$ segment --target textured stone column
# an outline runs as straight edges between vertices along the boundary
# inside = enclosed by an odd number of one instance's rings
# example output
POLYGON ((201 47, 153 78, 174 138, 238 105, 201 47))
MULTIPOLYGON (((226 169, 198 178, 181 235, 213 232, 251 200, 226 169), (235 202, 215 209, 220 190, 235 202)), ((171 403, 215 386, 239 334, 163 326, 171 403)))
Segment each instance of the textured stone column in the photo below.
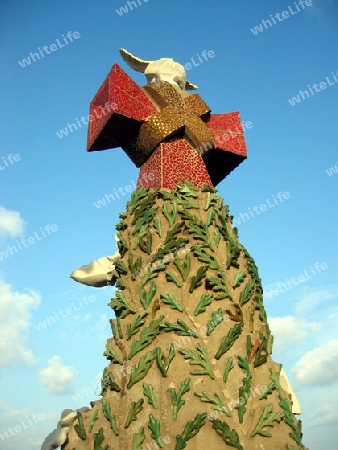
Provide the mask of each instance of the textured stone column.
POLYGON ((292 413, 292 401, 280 385, 280 366, 271 359, 272 341, 264 307, 262 286, 254 260, 239 242, 236 229, 232 227, 228 209, 214 187, 197 188, 190 183, 178 185, 176 190, 141 188, 134 192, 118 224, 120 261, 115 266, 119 276, 116 281, 117 290, 109 305, 115 312, 117 318, 111 319, 112 337, 108 338, 104 354, 110 363, 104 370, 102 385, 102 399, 91 402, 92 409, 79 414, 62 449, 68 450, 107 449, 136 450, 146 449, 201 450, 233 447, 239 450, 295 450, 306 448, 301 444, 301 424, 292 413))

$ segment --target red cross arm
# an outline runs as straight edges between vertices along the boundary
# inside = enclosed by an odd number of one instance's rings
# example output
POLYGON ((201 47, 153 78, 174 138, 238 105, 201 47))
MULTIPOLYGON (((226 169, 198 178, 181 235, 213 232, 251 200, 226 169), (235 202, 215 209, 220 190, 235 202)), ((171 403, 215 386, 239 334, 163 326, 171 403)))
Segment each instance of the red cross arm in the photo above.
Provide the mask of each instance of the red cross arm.
POLYGON ((224 114, 213 114, 206 120, 206 125, 210 130, 214 137, 215 148, 208 151, 203 155, 203 158, 209 174, 214 186, 221 181, 247 157, 247 152, 242 124, 240 117, 239 112, 233 112, 224 114))
POLYGON ((111 148, 122 147, 133 136, 137 135, 140 127, 148 117, 156 112, 156 108, 139 86, 115 63, 110 72, 100 87, 97 93, 90 104, 90 110, 87 143, 87 151, 92 151, 105 150, 111 148))

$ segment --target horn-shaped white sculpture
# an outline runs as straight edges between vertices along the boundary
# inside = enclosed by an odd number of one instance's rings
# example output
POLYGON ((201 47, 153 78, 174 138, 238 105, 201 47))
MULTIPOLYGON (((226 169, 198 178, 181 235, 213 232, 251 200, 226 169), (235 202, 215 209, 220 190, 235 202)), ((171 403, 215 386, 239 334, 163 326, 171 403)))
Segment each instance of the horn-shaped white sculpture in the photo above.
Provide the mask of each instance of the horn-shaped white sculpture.
POLYGON ((183 66, 171 58, 162 58, 158 60, 151 61, 143 60, 135 56, 121 47, 120 52, 123 59, 128 65, 128 66, 137 71, 145 74, 147 79, 148 84, 159 80, 162 81, 166 81, 175 86, 179 86, 183 90, 194 90, 199 87, 186 80, 185 70, 183 66))

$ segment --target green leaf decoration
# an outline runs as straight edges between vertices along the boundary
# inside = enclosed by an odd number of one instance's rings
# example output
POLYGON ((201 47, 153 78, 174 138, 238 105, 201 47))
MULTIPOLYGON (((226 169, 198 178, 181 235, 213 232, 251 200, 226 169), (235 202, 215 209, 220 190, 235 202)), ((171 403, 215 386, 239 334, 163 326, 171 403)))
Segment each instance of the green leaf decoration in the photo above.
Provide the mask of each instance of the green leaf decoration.
POLYGON ((257 434, 258 434, 264 437, 272 437, 271 433, 267 430, 264 430, 265 427, 273 427, 273 423, 276 422, 280 423, 283 417, 283 413, 277 412, 279 413, 274 413, 273 410, 273 405, 271 404, 264 408, 264 410, 255 428, 249 436, 253 437, 257 434))
POLYGON ((237 433, 234 429, 231 430, 229 426, 226 423, 219 420, 212 420, 212 424, 213 428, 216 432, 222 439, 227 445, 235 448, 239 450, 244 450, 244 449, 240 443, 238 434, 237 433))
POLYGON ((170 227, 174 224, 177 216, 177 210, 178 212, 177 204, 174 200, 172 203, 172 207, 171 211, 168 210, 167 205, 165 202, 163 204, 162 211, 168 222, 170 227))
POLYGON ((184 309, 177 301, 173 296, 173 295, 169 293, 167 294, 160 294, 160 298, 164 301, 162 302, 171 306, 169 307, 174 310, 179 310, 177 311, 183 312, 184 309))
POLYGON ((118 250, 121 256, 122 258, 126 252, 127 252, 129 248, 121 233, 119 231, 116 236, 117 236, 117 244, 118 250))
POLYGON ((188 376, 181 384, 181 386, 177 394, 174 388, 170 388, 169 390, 171 398, 172 404, 172 416, 175 421, 176 421, 178 412, 183 405, 185 404, 185 400, 182 400, 182 396, 190 390, 189 382, 190 384, 190 379, 188 376))
POLYGON ((154 218, 153 224, 157 234, 160 236, 158 237, 162 237, 162 230, 161 223, 159 218, 154 218))
POLYGON ((267 317, 265 309, 263 303, 263 297, 261 294, 257 294, 255 297, 256 304, 259 311, 259 317, 262 322, 266 323, 267 321, 267 317))
POLYGON ((203 188, 202 186, 201 192, 208 192, 217 193, 217 190, 215 188, 211 187, 210 187, 205 184, 204 186, 203 184, 203 188))
POLYGON ((175 283, 177 287, 181 287, 182 285, 180 281, 178 279, 174 274, 167 270, 165 271, 166 279, 169 282, 173 282, 175 283))
POLYGON ((226 382, 228 378, 230 372, 234 367, 233 361, 233 357, 229 357, 229 358, 226 365, 223 377, 223 381, 226 382))
POLYGON ((118 364, 123 365, 123 361, 122 357, 119 356, 114 349, 107 344, 106 345, 106 349, 104 353, 103 354, 107 359, 112 361, 113 364, 118 364))
POLYGON ((202 221, 199 221, 196 216, 193 216, 191 220, 186 222, 185 225, 189 233, 193 235, 193 238, 197 240, 201 240, 205 246, 209 247, 212 251, 213 249, 211 243, 207 224, 202 221))
POLYGON ((163 448, 164 447, 162 442, 160 428, 160 420, 154 418, 154 417, 151 413, 149 416, 148 428, 152 431, 151 436, 156 442, 160 448, 163 448))
POLYGON ((122 231, 127 228, 128 225, 122 220, 121 221, 117 223, 115 227, 117 229, 115 230, 122 231))
POLYGON ((243 291, 241 292, 239 302, 240 306, 242 306, 249 301, 253 293, 255 287, 255 283, 254 280, 251 279, 246 285, 243 291))
POLYGON ((104 399, 102 399, 102 405, 103 413, 107 420, 110 422, 110 426, 116 436, 120 435, 119 434, 119 433, 116 422, 115 416, 111 414, 110 404, 104 399))
POLYGON ((158 260, 162 260, 165 256, 166 255, 170 253, 173 253, 180 250, 188 241, 188 238, 178 237, 176 240, 173 238, 166 244, 164 248, 160 248, 155 255, 152 260, 154 261, 158 260))
MULTIPOLYGON (((274 383, 279 394, 280 397, 281 393, 280 378, 280 373, 276 373, 274 370, 270 369, 270 373, 271 373, 270 377, 273 383, 274 383)), ((282 367, 282 365, 281 364, 280 367, 280 371, 282 367)))
POLYGON ((125 212, 119 212, 119 218, 122 219, 126 219, 128 216, 129 215, 125 212))
POLYGON ((116 316, 116 322, 118 330, 120 340, 121 339, 123 339, 124 338, 121 327, 120 317, 118 316, 116 316))
POLYGON ((184 197, 188 197, 197 198, 199 197, 193 192, 198 192, 199 190, 197 187, 192 184, 189 180, 185 180, 183 184, 178 184, 177 187, 178 192, 184 197))
POLYGON ((139 206, 142 199, 148 196, 148 193, 149 189, 144 187, 140 187, 142 188, 136 190, 131 194, 130 205, 130 214, 132 214, 138 206, 139 206))
POLYGON ((120 290, 124 290, 126 287, 126 286, 122 279, 121 278, 117 278, 116 282, 115 283, 115 287, 120 290))
POLYGON ((101 445, 104 441, 104 439, 103 428, 101 427, 99 431, 99 432, 94 434, 94 450, 108 450, 108 444, 106 444, 102 449, 101 445))
POLYGON ((247 357, 249 358, 251 354, 252 348, 253 347, 250 335, 247 335, 246 348, 247 357))
POLYGON ((211 320, 207 321, 207 330, 206 335, 209 336, 220 323, 223 322, 224 319, 222 311, 222 308, 220 308, 216 311, 213 311, 211 320))
POLYGON ((149 193, 148 194, 141 202, 140 201, 139 207, 134 213, 133 222, 132 220, 132 225, 134 225, 139 218, 144 216, 148 210, 150 210, 156 201, 157 195, 157 191, 149 193))
POLYGON ((272 382, 265 386, 264 390, 261 393, 259 397, 260 401, 262 399, 267 399, 268 395, 272 394, 272 393, 276 388, 276 387, 275 383, 272 382))
POLYGON ((133 365, 132 370, 130 375, 130 379, 128 383, 127 388, 129 389, 135 384, 141 380, 146 376, 152 365, 155 359, 155 349, 151 351, 148 351, 145 355, 141 356, 138 366, 133 365))
POLYGON ((291 406, 289 401, 287 398, 283 398, 280 394, 279 398, 281 403, 279 403, 281 407, 284 411, 284 419, 287 424, 288 425, 292 428, 293 432, 289 434, 292 439, 296 441, 297 444, 301 445, 302 431, 301 426, 301 422, 296 420, 292 412, 291 406))
POLYGON ((172 229, 167 231, 167 235, 165 239, 164 244, 168 244, 176 235, 177 234, 181 231, 184 225, 184 222, 178 222, 172 229))
POLYGON ((241 307, 237 304, 236 303, 232 305, 235 310, 235 312, 232 311, 228 309, 226 309, 226 312, 229 316, 230 320, 237 322, 243 322, 243 313, 241 307))
POLYGON ((199 337, 198 333, 190 329, 185 323, 182 319, 177 319, 177 325, 171 324, 170 322, 166 322, 160 326, 163 328, 165 332, 176 331, 178 335, 183 336, 191 336, 197 338, 199 337))
POLYGON ((136 280, 140 272, 142 264, 142 261, 140 256, 137 257, 135 262, 133 262, 133 257, 131 252, 129 252, 128 259, 128 266, 131 272, 133 281, 134 280, 136 280))
POLYGON ((80 439, 85 440, 87 439, 87 437, 83 422, 83 418, 82 415, 80 411, 77 411, 77 416, 78 424, 74 425, 74 428, 80 439))
POLYGON ((121 388, 119 387, 115 381, 115 380, 113 376, 109 371, 108 376, 105 380, 106 385, 109 386, 110 390, 110 391, 121 392, 121 388))
POLYGON ((201 286, 202 282, 202 279, 205 278, 208 267, 209 266, 200 266, 198 270, 196 276, 194 276, 191 278, 191 282, 189 290, 189 293, 192 293, 197 287, 201 286))
POLYGON ((134 235, 138 232, 145 226, 149 225, 149 224, 153 219, 157 211, 157 208, 153 208, 149 210, 143 215, 136 220, 136 225, 134 229, 132 234, 134 235))
POLYGON ((153 409, 158 409, 152 385, 148 384, 144 382, 143 385, 143 391, 144 395, 148 398, 148 404, 152 405, 155 408, 153 409))
POLYGON ((216 229, 215 227, 214 232, 214 239, 216 247, 218 248, 221 237, 221 235, 217 227, 216 229))
POLYGON ((232 299, 232 297, 228 289, 226 282, 226 277, 223 271, 218 272, 218 277, 209 277, 207 280, 207 286, 213 289, 214 292, 220 292, 222 293, 215 297, 215 300, 220 300, 225 298, 229 298, 232 299))
POLYGON ((240 335, 242 331, 243 325, 243 321, 242 323, 238 323, 228 332, 227 336, 223 337, 219 348, 215 356, 217 360, 226 352, 230 349, 236 340, 240 335))
POLYGON ((183 200, 180 202, 183 208, 187 210, 188 209, 199 209, 199 207, 198 205, 194 203, 189 200, 183 200))
POLYGON ((160 346, 156 348, 156 361, 157 365, 160 370, 163 377, 167 377, 167 373, 170 365, 175 355, 174 345, 172 343, 170 346, 168 357, 164 357, 166 356, 162 353, 160 346))
POLYGON ((208 219, 207 217, 206 225, 209 227, 213 222, 215 218, 215 212, 214 210, 210 210, 208 214, 208 219))
POLYGON ((194 312, 195 317, 196 316, 201 313, 206 311, 206 307, 210 305, 212 302, 212 294, 202 294, 202 295, 198 304, 194 312))
POLYGON ((124 296, 123 292, 119 291, 116 291, 116 297, 111 299, 110 303, 108 303, 108 307, 109 306, 113 309, 114 309, 116 316, 117 316, 121 319, 125 318, 128 314, 135 314, 136 312, 130 305, 124 296))
POLYGON ((120 275, 124 275, 128 273, 128 271, 125 265, 122 260, 118 260, 114 262, 115 269, 118 273, 120 275))
POLYGON ((132 421, 136 421, 137 419, 137 414, 138 414, 142 411, 143 407, 144 400, 143 398, 136 402, 133 401, 130 406, 126 421, 124 427, 125 428, 127 429, 131 423, 132 421))
POLYGON ((253 360, 254 367, 257 367, 261 365, 266 362, 269 354, 268 349, 268 347, 270 332, 269 328, 267 328, 268 335, 263 335, 263 333, 259 331, 259 336, 261 340, 258 348, 254 356, 254 362, 253 360))
POLYGON ((216 202, 217 200, 217 193, 212 193, 208 192, 207 194, 207 198, 205 208, 204 206, 204 211, 207 211, 210 207, 213 203, 213 206, 216 202))
POLYGON ((151 280, 149 288, 149 291, 147 292, 144 287, 144 283, 139 284, 139 289, 140 301, 143 306, 145 310, 147 310, 152 300, 156 293, 156 286, 155 281, 151 280))
POLYGON ((161 260, 163 261, 158 261, 151 265, 151 267, 149 268, 145 277, 142 284, 145 285, 148 281, 158 277, 160 271, 161 271, 165 270, 166 266, 169 262, 168 260, 161 260))
POLYGON ((209 254, 205 249, 198 245, 194 246, 194 254, 200 262, 207 263, 207 264, 210 269, 217 270, 221 271, 221 267, 215 257, 209 254))
POLYGON ((95 409, 95 410, 90 423, 88 432, 91 433, 92 430, 95 422, 98 418, 98 409, 95 409))
POLYGON ((239 405, 237 406, 238 412, 239 422, 243 424, 244 415, 246 411, 246 404, 250 395, 252 381, 252 377, 249 366, 248 358, 243 358, 240 354, 238 357, 239 361, 238 364, 244 373, 246 373, 246 377, 242 379, 243 386, 239 388, 239 405))
POLYGON ((202 369, 197 369, 189 373, 193 375, 209 375, 212 380, 215 378, 213 373, 207 353, 206 347, 200 342, 197 346, 198 351, 187 349, 183 349, 179 351, 183 355, 185 359, 190 359, 190 365, 198 365, 202 367, 202 369))
POLYGON ((232 282, 232 287, 235 288, 239 287, 240 285, 244 280, 246 276, 246 272, 244 271, 240 271, 242 272, 237 273, 235 277, 233 284, 232 282))
POLYGON ((227 409, 220 394, 219 393, 215 393, 213 398, 204 391, 202 392, 195 392, 195 395, 199 397, 202 402, 207 402, 213 404, 213 409, 223 412, 229 417, 231 417, 231 414, 227 409))
POLYGON ((252 334, 254 331, 254 319, 255 309, 256 309, 254 305, 252 303, 249 308, 249 329, 252 334))
POLYGON ((134 355, 148 346, 149 346, 159 333, 160 325, 164 317, 163 315, 158 319, 152 321, 149 326, 143 329, 140 335, 140 339, 137 341, 133 341, 128 359, 130 360, 134 355))
POLYGON ((132 250, 135 250, 138 246, 145 253, 149 254, 151 253, 152 243, 152 235, 149 229, 149 225, 144 225, 141 229, 137 237, 136 235, 135 244, 132 250))
POLYGON ((190 439, 197 435, 199 431, 205 424, 205 420, 207 416, 207 413, 197 414, 194 419, 195 420, 189 421, 188 421, 182 434, 176 436, 176 443, 175 450, 182 450, 187 447, 186 446, 186 442, 190 439))
POLYGON ((145 439, 144 431, 144 427, 141 427, 138 433, 133 433, 133 437, 132 450, 142 450, 142 445, 145 439))
POLYGON ((185 256, 185 258, 184 263, 179 263, 181 262, 177 259, 179 258, 175 258, 174 263, 175 265, 179 271, 184 281, 186 280, 190 272, 190 268, 191 264, 190 255, 187 253, 185 256))
POLYGON ((144 312, 140 314, 136 316, 136 317, 132 323, 127 325, 127 340, 129 340, 133 335, 138 333, 139 329, 144 325, 145 321, 146 320, 144 320, 147 315, 147 312, 144 312))

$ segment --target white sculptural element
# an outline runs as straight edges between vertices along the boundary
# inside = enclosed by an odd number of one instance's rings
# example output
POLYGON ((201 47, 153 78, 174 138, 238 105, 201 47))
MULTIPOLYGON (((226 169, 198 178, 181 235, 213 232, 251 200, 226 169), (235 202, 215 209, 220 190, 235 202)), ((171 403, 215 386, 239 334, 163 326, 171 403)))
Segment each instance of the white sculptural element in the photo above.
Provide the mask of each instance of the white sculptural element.
POLYGON ((281 386, 287 393, 291 395, 292 405, 292 413, 294 414, 298 414, 298 415, 302 413, 299 401, 285 372, 283 368, 282 367, 280 374, 280 382, 281 386))
POLYGON ((119 259, 120 259, 121 255, 117 252, 112 256, 108 256, 100 258, 96 261, 89 262, 90 264, 81 266, 80 268, 75 270, 71 273, 70 277, 76 281, 88 286, 99 287, 107 286, 111 284, 113 277, 117 278, 119 276, 115 270, 114 262, 119 259))
POLYGON ((183 66, 171 58, 162 58, 158 60, 151 61, 143 60, 133 55, 125 49, 121 48, 120 53, 125 62, 133 69, 146 75, 147 81, 149 83, 153 83, 159 81, 166 81, 174 86, 178 86, 182 90, 196 90, 198 87, 187 80, 185 70, 183 66))
POLYGON ((83 407, 77 410, 67 409, 62 412, 61 418, 57 424, 57 428, 47 436, 42 445, 40 450, 52 450, 57 448, 63 445, 67 439, 70 428, 74 421, 77 417, 77 412, 85 412, 91 409, 87 407, 83 407))

